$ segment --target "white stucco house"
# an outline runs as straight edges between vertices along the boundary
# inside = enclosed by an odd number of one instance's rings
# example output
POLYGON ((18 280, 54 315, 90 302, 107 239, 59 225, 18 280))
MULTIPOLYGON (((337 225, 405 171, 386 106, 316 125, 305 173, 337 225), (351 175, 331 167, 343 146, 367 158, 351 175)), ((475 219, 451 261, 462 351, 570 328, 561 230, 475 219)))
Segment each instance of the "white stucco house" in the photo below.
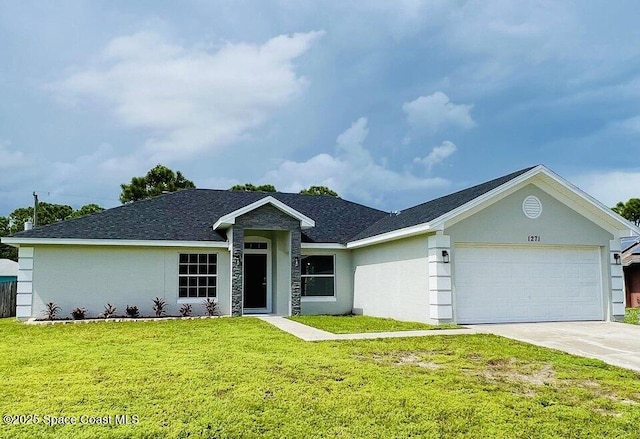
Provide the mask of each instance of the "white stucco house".
POLYGON ((175 316, 182 303, 193 303, 196 312, 204 298, 215 298, 222 314, 237 316, 256 312, 283 315, 361 313, 367 315, 436 323, 520 322, 621 319, 625 310, 622 266, 620 262, 620 238, 640 230, 603 205, 542 165, 522 170, 392 214, 334 197, 293 194, 194 189, 176 192, 110 209, 87 217, 65 221, 2 238, 2 242, 19 248, 17 316, 21 319, 41 318, 45 302, 56 302, 67 317, 74 307, 85 307, 90 315, 98 315, 108 301, 122 312, 128 304, 137 306, 143 315, 151 315, 152 298, 163 297, 175 316))

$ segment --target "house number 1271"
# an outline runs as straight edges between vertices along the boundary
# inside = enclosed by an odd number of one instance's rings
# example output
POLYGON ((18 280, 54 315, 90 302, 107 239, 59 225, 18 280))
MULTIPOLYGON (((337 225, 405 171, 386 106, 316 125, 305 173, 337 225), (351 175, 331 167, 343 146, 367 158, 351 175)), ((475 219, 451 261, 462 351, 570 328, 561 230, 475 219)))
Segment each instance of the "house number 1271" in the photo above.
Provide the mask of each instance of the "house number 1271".
POLYGON ((539 235, 529 235, 528 238, 528 242, 540 242, 541 240, 539 235))

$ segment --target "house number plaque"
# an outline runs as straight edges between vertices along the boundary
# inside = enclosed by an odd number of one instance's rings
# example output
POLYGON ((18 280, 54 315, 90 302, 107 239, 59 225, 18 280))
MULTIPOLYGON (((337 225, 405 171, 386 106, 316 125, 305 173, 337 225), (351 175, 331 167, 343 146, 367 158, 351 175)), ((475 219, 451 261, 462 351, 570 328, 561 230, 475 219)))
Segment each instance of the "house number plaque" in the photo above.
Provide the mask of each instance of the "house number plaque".
POLYGON ((530 242, 541 242, 541 239, 539 235, 530 235, 527 237, 527 241, 530 242))

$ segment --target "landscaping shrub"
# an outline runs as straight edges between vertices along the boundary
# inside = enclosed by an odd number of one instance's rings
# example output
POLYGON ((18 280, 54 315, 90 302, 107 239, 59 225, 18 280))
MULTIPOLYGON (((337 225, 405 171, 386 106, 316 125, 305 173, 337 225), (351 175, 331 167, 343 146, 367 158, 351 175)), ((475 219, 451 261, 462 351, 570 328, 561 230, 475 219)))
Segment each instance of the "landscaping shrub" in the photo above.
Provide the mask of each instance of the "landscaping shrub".
POLYGON ((180 309, 179 311, 181 316, 184 317, 188 317, 190 316, 192 311, 192 307, 191 304, 183 304, 180 309))
POLYGON ((219 314, 219 310, 217 302, 209 298, 208 298, 203 301, 203 304, 205 308, 206 314, 209 316, 218 316, 219 314))
POLYGON ((108 303, 104 306, 104 310, 101 315, 103 318, 108 319, 112 317, 115 313, 117 308, 112 305, 108 303))
POLYGON ((137 306, 131 306, 127 305, 126 308, 126 313, 128 317, 132 318, 136 318, 140 317, 139 311, 137 306))
POLYGON ((161 298, 157 297, 153 299, 153 309, 155 313, 156 317, 161 317, 161 316, 166 314, 167 305, 165 300, 161 298))
POLYGON ((84 308, 78 307, 74 309, 73 309, 71 313, 72 316, 74 320, 83 320, 85 319, 86 309, 84 308))
POLYGON ((45 309, 43 313, 46 320, 54 320, 56 317, 61 308, 55 303, 54 302, 50 302, 45 305, 45 309))

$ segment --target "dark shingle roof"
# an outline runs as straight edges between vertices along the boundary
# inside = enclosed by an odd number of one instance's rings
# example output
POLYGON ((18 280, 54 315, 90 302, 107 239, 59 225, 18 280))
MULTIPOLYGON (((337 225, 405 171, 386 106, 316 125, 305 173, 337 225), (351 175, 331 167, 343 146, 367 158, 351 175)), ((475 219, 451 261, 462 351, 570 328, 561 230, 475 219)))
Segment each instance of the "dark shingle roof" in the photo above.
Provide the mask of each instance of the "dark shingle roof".
POLYGON ((212 230, 212 226, 220 217, 268 196, 275 198, 314 220, 317 226, 303 232, 303 242, 347 243, 349 238, 388 214, 381 211, 335 197, 284 193, 244 192, 221 190, 189 189, 140 201, 114 208, 86 217, 61 222, 18 233, 13 236, 23 238, 111 239, 142 240, 221 241, 227 240, 223 231, 217 232, 212 230))
POLYGON ((381 219, 357 235, 352 238, 352 241, 362 239, 397 230, 429 222, 504 184, 517 177, 534 168, 535 167, 529 167, 490 181, 433 200, 402 211, 396 215, 390 215, 381 219))
POLYGON ((504 184, 531 169, 527 168, 493 180, 407 209, 395 215, 335 197, 287 193, 245 192, 224 190, 190 189, 163 195, 110 209, 85 217, 65 221, 14 234, 18 238, 104 239, 202 241, 226 241, 225 231, 212 231, 212 225, 221 217, 268 196, 272 196, 315 221, 316 226, 302 232, 303 242, 335 243, 345 243, 428 222, 504 184))

